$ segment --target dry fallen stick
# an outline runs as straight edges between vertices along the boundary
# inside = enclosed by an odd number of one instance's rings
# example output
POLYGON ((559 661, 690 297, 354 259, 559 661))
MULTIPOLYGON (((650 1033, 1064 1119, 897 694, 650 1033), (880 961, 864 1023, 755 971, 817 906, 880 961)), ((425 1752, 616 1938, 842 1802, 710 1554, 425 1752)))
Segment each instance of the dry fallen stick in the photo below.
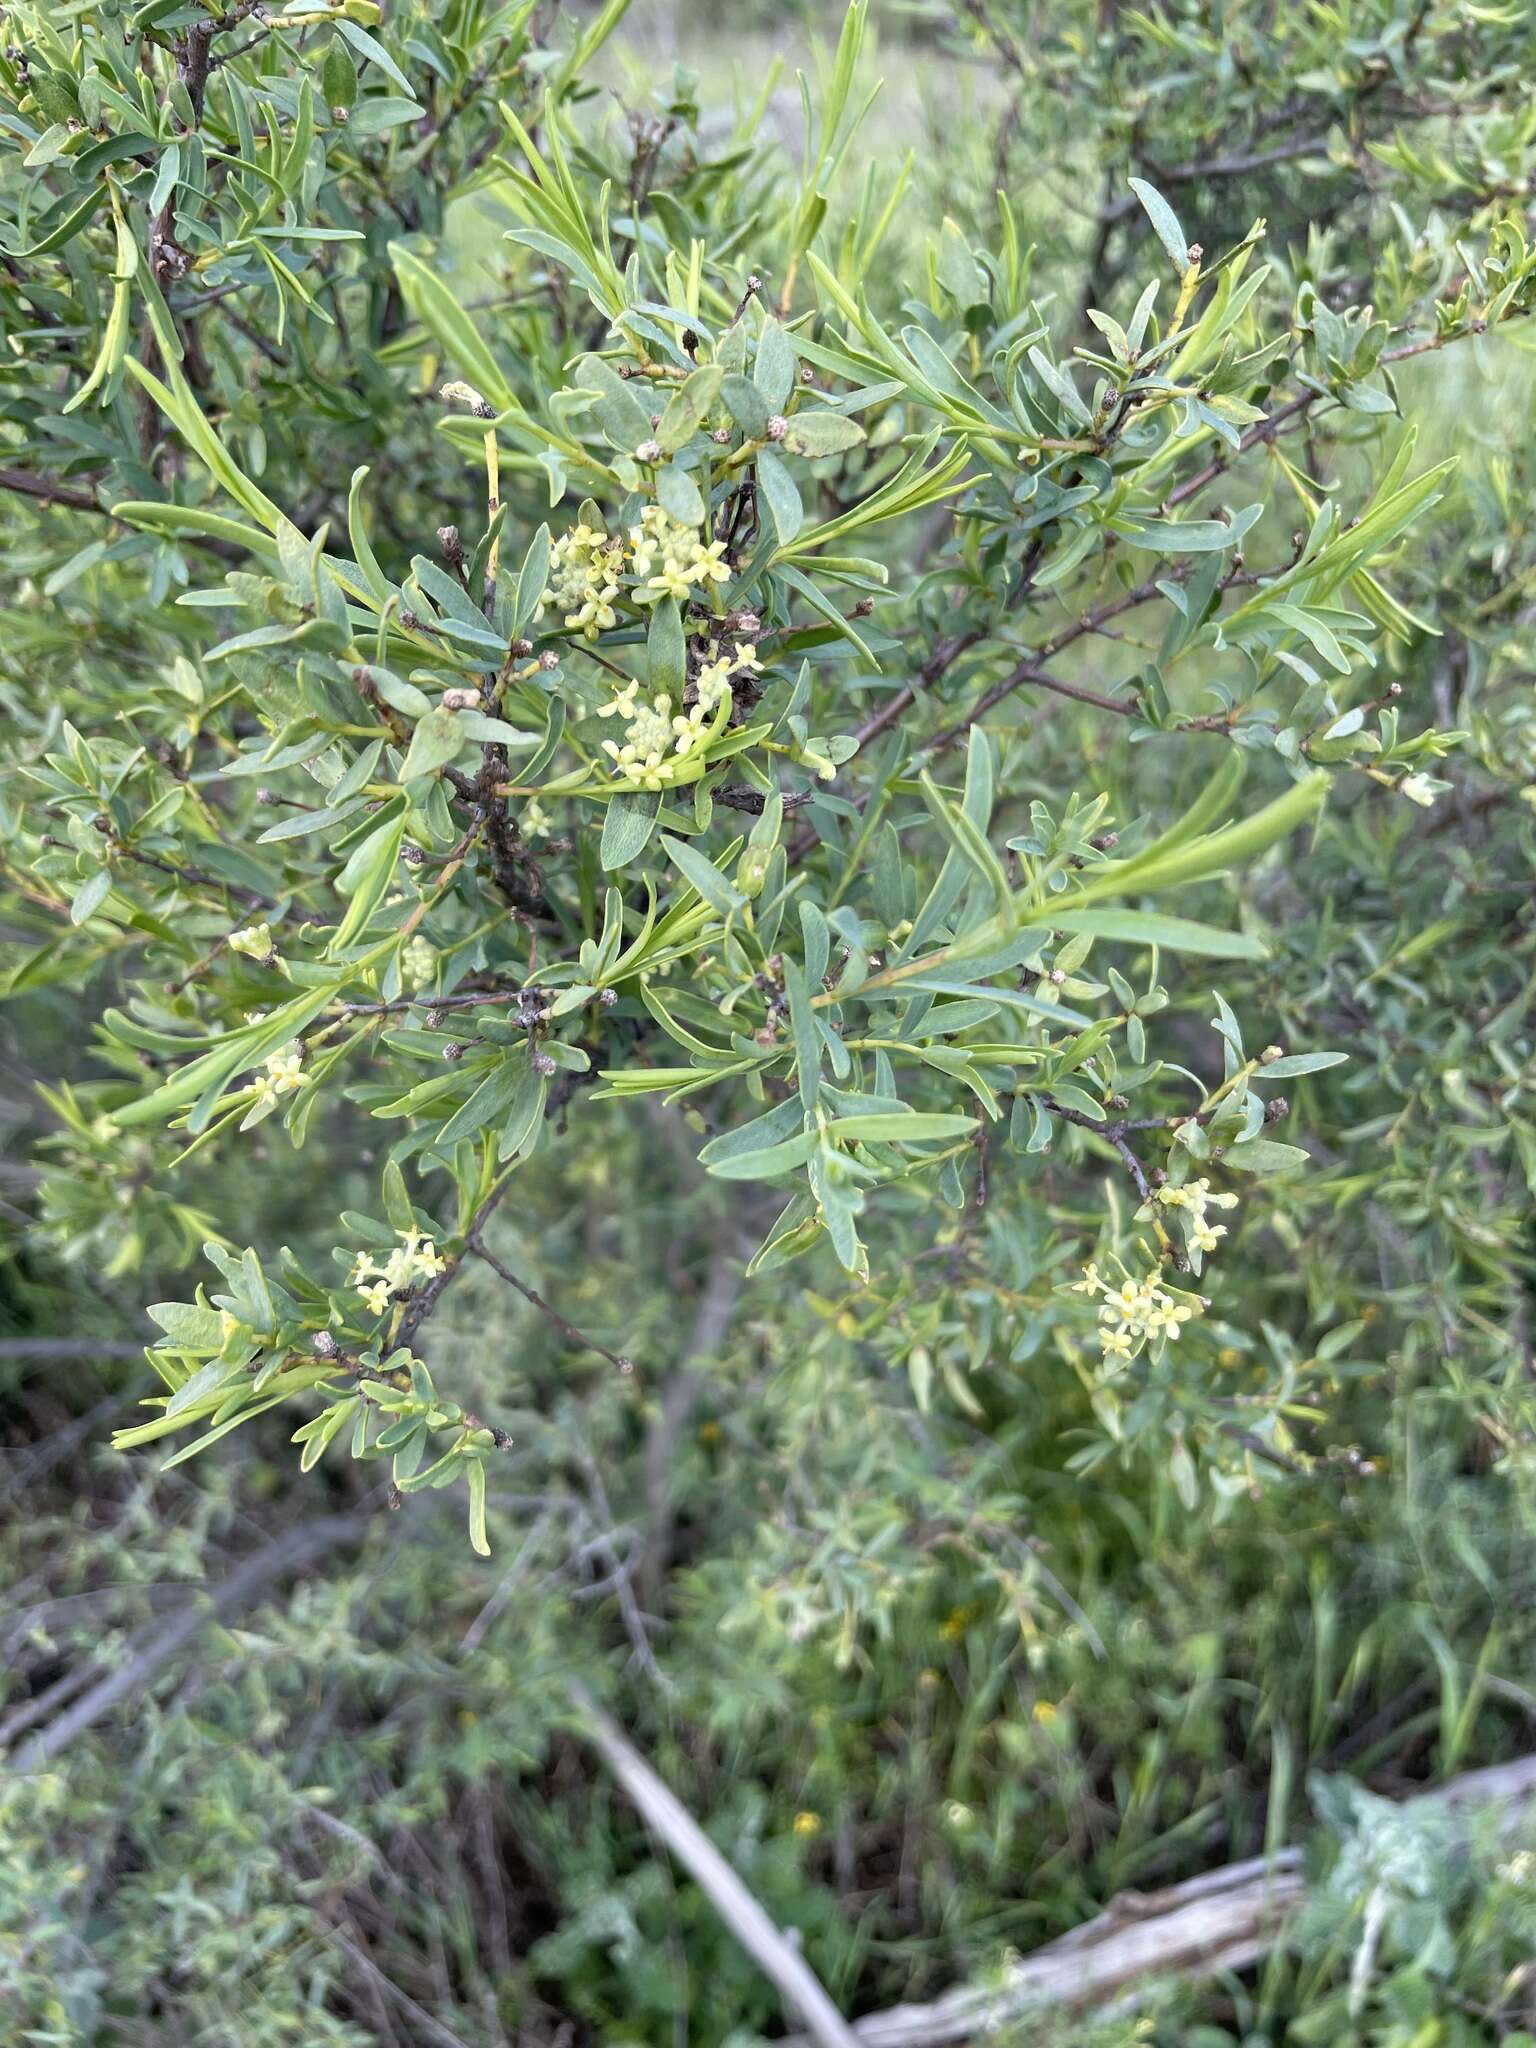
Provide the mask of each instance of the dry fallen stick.
MULTIPOLYGON (((1159 1976, 1204 1977, 1250 1965, 1274 1946, 1284 1924, 1306 1897, 1300 1850, 1287 1849, 1274 1856, 1235 1864, 1156 1893, 1123 1897, 1097 1918, 1015 1963, 996 1984, 958 1988, 927 2004, 908 2004, 862 2018, 851 2029, 856 2048, 936 2048, 985 2038, 988 2033, 1046 2010, 1098 2005, 1131 1995, 1159 1976)), ((1411 1811, 1501 1809, 1508 1827, 1536 1792, 1536 1755, 1455 1778, 1445 1786, 1407 1802, 1411 1811)), ((813 2036, 799 2036, 781 2048, 808 2048, 813 2036)))
MULTIPOLYGON (((1301 1852, 1293 1848, 1226 1867, 1152 1894, 1124 1894, 1099 1916, 1015 1963, 995 1982, 958 1988, 927 2004, 906 2004, 847 2023, 809 1967, 665 1784, 579 1685, 570 1691, 587 1735, 649 1826, 698 1883, 719 1915, 808 2031, 785 2040, 781 2048, 939 2048, 977 2040, 1033 2014, 1126 2001, 1158 1976, 1206 1977, 1249 1966, 1270 1950, 1306 1895, 1301 1852)), ((1507 1830, 1536 1793, 1535 1755, 1463 1775, 1406 1803, 1410 1812, 1497 1810, 1507 1830)))
POLYGON ((788 2016, 808 2028, 804 2040, 818 2048, 859 2048, 858 2036, 840 2016, 829 1995, 789 1937, 777 1927, 735 1871, 661 1779, 579 1683, 569 1689, 586 1735, 644 1820, 699 1885, 734 1937, 778 1990, 788 2016))

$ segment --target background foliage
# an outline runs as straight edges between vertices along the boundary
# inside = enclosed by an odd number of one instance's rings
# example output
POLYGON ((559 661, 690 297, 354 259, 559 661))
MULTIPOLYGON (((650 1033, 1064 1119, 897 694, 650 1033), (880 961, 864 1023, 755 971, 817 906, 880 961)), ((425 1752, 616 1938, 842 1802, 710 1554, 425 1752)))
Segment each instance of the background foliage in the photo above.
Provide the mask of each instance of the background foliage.
POLYGON ((934 1992, 1080 1922, 1101 1904, 1328 1824, 1326 1904, 1270 1968, 1112 2027, 1173 2040, 1495 2041, 1529 2025, 1530 1863, 1407 1843, 1344 1780, 1391 1792, 1530 1745, 1531 645, 1528 19, 1519 7, 968 5, 807 20, 484 7, 81 5, 9 10, 0 294, 5 548, 7 1144, 5 1662, 0 2011, 31 2041, 745 2041, 782 2024, 772 1992, 602 1777, 572 1729, 569 1681, 600 1690, 852 2014, 934 1992), (64 1740, 70 1703, 251 1558, 261 1597, 220 1614, 100 1724, 64 1740), (1121 1259, 1200 1314, 1104 1349, 1082 1268, 1121 1259), (636 790, 600 751, 625 677, 689 726, 636 790), (1204 1255, 1200 1206, 1159 1201, 1157 1175, 1240 1199, 1204 1255), (570 527, 625 534, 662 506, 612 573, 570 527), (1368 1898, 1391 1902, 1359 1968, 1368 1898))

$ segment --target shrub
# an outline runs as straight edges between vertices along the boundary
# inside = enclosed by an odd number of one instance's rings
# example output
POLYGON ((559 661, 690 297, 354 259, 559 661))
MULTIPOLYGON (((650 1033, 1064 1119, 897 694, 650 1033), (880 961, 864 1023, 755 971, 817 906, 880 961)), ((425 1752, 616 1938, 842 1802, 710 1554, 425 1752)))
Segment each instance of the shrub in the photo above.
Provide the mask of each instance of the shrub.
MULTIPOLYGON (((12 1015, 46 1081, 38 1230, 20 1288, 154 1303, 156 1396, 119 1445, 216 1454, 168 1576, 194 1575, 216 1525, 285 1486, 272 1447, 299 1443, 300 1503, 462 1488, 475 1549, 517 1523, 512 1566, 554 1582, 458 1698, 435 1629, 473 1636, 490 1590, 429 1546, 394 1563, 389 1624, 354 1621, 348 1580, 282 1620, 283 1672, 231 1676, 208 1711, 238 1751, 215 1764, 182 1725, 127 1807, 157 1895, 160 1820, 190 1785, 208 1840, 177 1876, 214 1887, 285 1800, 307 1812, 309 1687, 371 1745, 381 1670, 421 1691, 366 1758, 317 1735, 345 1808, 444 1824, 443 1868, 471 1869, 476 1773, 550 1770, 568 1666, 661 1700, 664 1754, 850 1998, 1073 1923, 1105 1891, 1173 1867, 1218 1834, 1246 1854, 1268 1825, 1257 1758, 1324 1759, 1434 1670, 1404 1755, 1451 1770, 1490 1732, 1487 1668, 1526 1643, 1505 1480, 1527 1480, 1531 781, 1526 333, 1536 273, 1519 204, 1530 162, 1517 13, 1447 4, 1233 12, 1005 6, 929 11, 923 48, 987 58, 995 98, 935 164, 869 146, 874 28, 856 4, 807 98, 799 166, 763 139, 773 72, 732 109, 716 65, 621 87, 621 4, 541 32, 536 10, 307 0, 284 10, 83 4, 9 9, 0 212, 8 790, 0 805, 12 1015), (914 1828, 928 1851, 871 1953, 831 1904, 908 1867, 914 1828)), ((558 1878, 563 1912, 518 1932, 588 2024, 669 2039, 671 1892, 595 1797, 564 1789, 533 1824, 515 1789, 490 1800, 558 1878)), ((204 2026, 228 2025, 227 1971, 278 2012, 335 2007, 334 1957, 303 1947, 303 1889, 348 1884, 335 1837, 218 1894, 261 1926, 236 1966, 219 1939, 176 1942, 204 2026)), ((710 2039, 772 2015, 764 1988, 690 1897, 686 1949, 711 1988, 710 2039)), ((66 1816, 23 1790, 16 1829, 63 1890, 111 1763, 66 1816)), ((114 1994, 143 2002, 167 1960, 150 1913, 105 1943, 114 1994)), ((100 2009, 60 1917, 17 1889, 41 1974, 100 2009)), ((109 1567, 56 1506, 42 1530, 70 1596, 109 1567)), ((398 1938, 429 1947, 474 1914, 437 1901, 398 1938)), ((157 1525, 126 1493, 109 1545, 157 1525)))
MULTIPOLYGON (((1039 1272, 1040 1212, 1102 1242, 1070 1294, 1042 1296, 1023 1343, 1051 1336, 1092 1387, 1098 1434, 1078 1462, 1145 1431, 1165 1440, 1185 1486, 1242 1484, 1255 1445, 1276 1448, 1286 1374, 1235 1405, 1213 1400, 1207 1264, 1240 1197, 1283 1212, 1306 1149, 1276 1137, 1277 1086, 1343 1059, 1327 1044, 1280 1049, 1273 1004, 1216 1002, 1213 1036, 1191 1051, 1168 1033, 1169 961, 1255 962, 1272 951, 1280 846, 1301 844, 1333 784, 1428 806, 1449 734, 1404 713, 1391 672, 1428 627, 1390 587, 1401 537, 1444 498, 1449 465, 1418 466, 1398 414, 1397 366, 1523 315, 1536 268, 1514 219, 1495 219, 1479 256, 1430 234, 1350 295, 1263 261, 1263 224, 1207 254, 1152 183, 1129 181, 1144 229, 1118 314, 1093 307, 1089 339, 1054 334, 1006 196, 989 246, 944 223, 920 289, 887 314, 863 288, 902 197, 873 177, 841 218, 827 197, 858 128, 863 8, 850 10, 796 179, 773 204, 749 140, 715 154, 676 141, 697 113, 684 81, 637 140, 626 184, 582 123, 587 71, 622 11, 611 5, 553 62, 464 9, 434 26, 347 3, 270 18, 151 16, 17 9, 7 85, 27 156, 10 186, 13 298, 37 332, 8 373, 22 491, 110 512, 112 525, 48 571, 41 599, 114 613, 133 646, 32 719, 9 856, 42 914, 68 909, 12 983, 112 975, 99 1050, 111 1073, 57 1102, 95 1193, 60 1198, 76 1246, 115 1232, 125 1186, 136 1216, 120 1269, 152 1231, 178 1254, 207 1234, 215 1290, 156 1307, 159 1413, 120 1442, 186 1435, 185 1456, 270 1407, 298 1408, 306 1466, 338 1438, 406 1489, 465 1482, 481 1546, 486 1463, 505 1434, 434 1377, 417 1338, 493 1210, 546 1152, 578 1091, 687 1104, 706 1168, 761 1236, 749 1273, 827 1249, 857 1284, 902 1268, 947 1207, 962 1234, 1001 1178, 1010 1252, 1039 1272), (229 1238, 182 1194, 190 1160, 231 1165, 269 1117, 295 1146, 386 1141, 378 1199, 337 1217, 334 1268, 229 1238), (1018 702, 1076 701, 1151 750, 1184 798, 1147 810, 1120 758, 1042 777, 1018 702), (1052 1149, 1119 1163, 1124 1191, 1096 1227, 1047 1171, 1052 1149), (478 194, 513 220, 495 262, 452 254, 478 194), (1287 442, 1341 432, 1348 479, 1326 492, 1287 442), (1124 674, 1082 667, 1106 643, 1124 674)), ((904 1316, 876 1293, 923 1407, 936 1374, 973 1406, 930 1303, 904 1316)))

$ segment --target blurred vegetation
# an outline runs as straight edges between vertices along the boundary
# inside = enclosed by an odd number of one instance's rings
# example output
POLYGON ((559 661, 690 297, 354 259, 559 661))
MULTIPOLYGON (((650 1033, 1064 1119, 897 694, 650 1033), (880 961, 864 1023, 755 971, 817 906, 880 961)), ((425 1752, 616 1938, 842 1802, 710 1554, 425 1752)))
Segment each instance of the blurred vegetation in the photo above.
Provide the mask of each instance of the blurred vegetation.
MULTIPOLYGON (((1456 457, 1438 500, 1374 568, 1410 622, 1310 711, 1301 677, 1223 705, 1219 652, 1198 650, 1180 714, 1233 713, 1264 797, 1288 786, 1281 732, 1319 732, 1334 781, 1320 822, 1197 894, 1189 913, 1264 935, 1263 958, 1160 957, 1159 1058, 1215 1074, 1214 987, 1257 1046, 1349 1054, 1285 1084, 1303 1168, 1243 1198, 1200 1331, 1106 1387, 1067 1282, 1134 1233, 1135 1192, 1109 1148, 1074 1126, 1042 1150, 996 1146, 941 1195, 920 1175, 880 1191, 867 1283, 830 1252, 746 1275, 775 1208, 697 1164, 700 1142, 747 1111, 572 1093, 482 1240, 562 1321, 469 1257, 431 1319, 432 1375, 514 1439, 486 1466, 491 1556, 469 1551, 458 1492, 386 1497, 378 1467, 331 1455, 300 1476, 290 1413, 269 1410, 188 1464, 109 1444, 146 1394, 144 1303, 192 1299, 206 1237, 326 1264, 343 1214, 371 1213, 393 1129, 339 1098, 296 1152, 274 1118, 167 1173, 181 1136, 99 1124, 124 1092, 102 1024, 128 973, 107 923, 59 916, 66 857, 11 785, 0 799, 6 854, 0 1420, 0 1743, 0 2031, 39 2044, 745 2044, 786 2030, 776 1995, 593 1760, 569 1704, 572 1679, 602 1696, 852 2017, 989 1974, 1107 1903, 1311 1835, 1321 1900, 1269 1962, 1112 2019, 1050 2015, 1019 2040, 1472 2048, 1536 2035, 1536 1863, 1519 1842, 1401 1841, 1356 1784, 1390 1796, 1536 1746, 1536 1423, 1531 1332, 1536 799, 1532 377, 1524 325, 1456 336, 1393 369, 1386 411, 1339 404, 1240 457, 1267 509, 1246 547, 1268 569, 1325 499, 1357 514, 1407 426, 1416 474, 1456 457), (270 1585, 149 1667, 112 1712, 49 1752, 74 1703, 253 1558, 271 1557, 270 1585), (1436 735, 1430 804, 1402 796, 1418 734, 1436 735)), ((1214 258, 1263 216, 1285 375, 1318 371, 1307 308, 1377 309, 1397 340, 1431 331, 1503 224, 1529 223, 1536 149, 1526 11, 1459 0, 1340 0, 1332 7, 974 0, 872 9, 858 89, 887 79, 835 181, 818 248, 835 269, 844 224, 901 195, 863 285, 878 319, 918 302, 963 364, 968 335, 929 272, 933 249, 1000 250, 1002 189, 1055 363, 1101 340, 1084 309, 1128 320, 1158 251, 1126 178, 1155 183, 1214 258)), ((475 156, 503 97, 524 114, 597 18, 593 9, 525 8, 459 7, 453 58, 429 63, 433 8, 398 7, 371 27, 442 127, 426 178, 341 169, 365 227, 373 343, 324 333, 282 286, 201 316, 220 427, 243 466, 314 528, 365 462, 380 556, 399 564, 478 489, 479 434, 440 430, 437 348, 389 274, 388 240, 416 236, 525 392, 594 342, 582 297, 529 282, 506 191, 475 156)), ((92 367, 114 244, 98 223, 41 283, 23 260, 49 165, 11 53, 0 286, 6 585, 0 680, 12 765, 32 766, 115 697, 162 704, 175 655, 202 663, 207 612, 171 601, 229 564, 101 516, 122 498, 202 503, 136 387, 39 427, 92 367)), ((801 197, 799 63, 823 105, 839 23, 819 8, 681 6, 605 22, 567 111, 584 204, 639 175, 769 242, 801 197)), ((1020 689, 992 709, 1002 819, 1024 834, 1032 801, 1111 790, 1122 827, 1182 812, 1228 743, 1020 689)), ((885 672, 828 664, 843 732, 1011 581, 1021 533, 987 554, 982 485, 880 531, 894 597, 869 627, 885 672)), ((1121 586, 1038 591, 986 646, 931 678, 920 733, 960 720, 1012 661, 1121 586)), ((1058 662, 1067 682, 1117 695, 1159 652, 1136 613, 1058 662)), ((14 8, 161 37, 144 73, 163 76, 198 9, 14 8)), ((510 574, 549 505, 530 463, 507 480, 510 574)), ((222 923, 181 897, 157 906, 191 956, 222 923)), ((331 47, 329 20, 272 36, 272 69, 331 47)), ((840 865, 853 831, 824 799, 811 812, 840 865)), ((364 104, 400 90, 351 43, 364 104)))

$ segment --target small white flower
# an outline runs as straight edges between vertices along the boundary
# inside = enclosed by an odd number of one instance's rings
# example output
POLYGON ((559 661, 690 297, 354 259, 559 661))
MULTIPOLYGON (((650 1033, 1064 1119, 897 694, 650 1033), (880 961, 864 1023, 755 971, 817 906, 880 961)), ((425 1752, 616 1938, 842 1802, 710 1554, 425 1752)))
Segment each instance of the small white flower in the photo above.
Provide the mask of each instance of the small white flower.
POLYGON ((271 1092, 279 1094, 296 1090, 303 1085, 305 1077, 302 1066, 302 1047, 296 1040, 270 1054, 264 1062, 271 1092))

